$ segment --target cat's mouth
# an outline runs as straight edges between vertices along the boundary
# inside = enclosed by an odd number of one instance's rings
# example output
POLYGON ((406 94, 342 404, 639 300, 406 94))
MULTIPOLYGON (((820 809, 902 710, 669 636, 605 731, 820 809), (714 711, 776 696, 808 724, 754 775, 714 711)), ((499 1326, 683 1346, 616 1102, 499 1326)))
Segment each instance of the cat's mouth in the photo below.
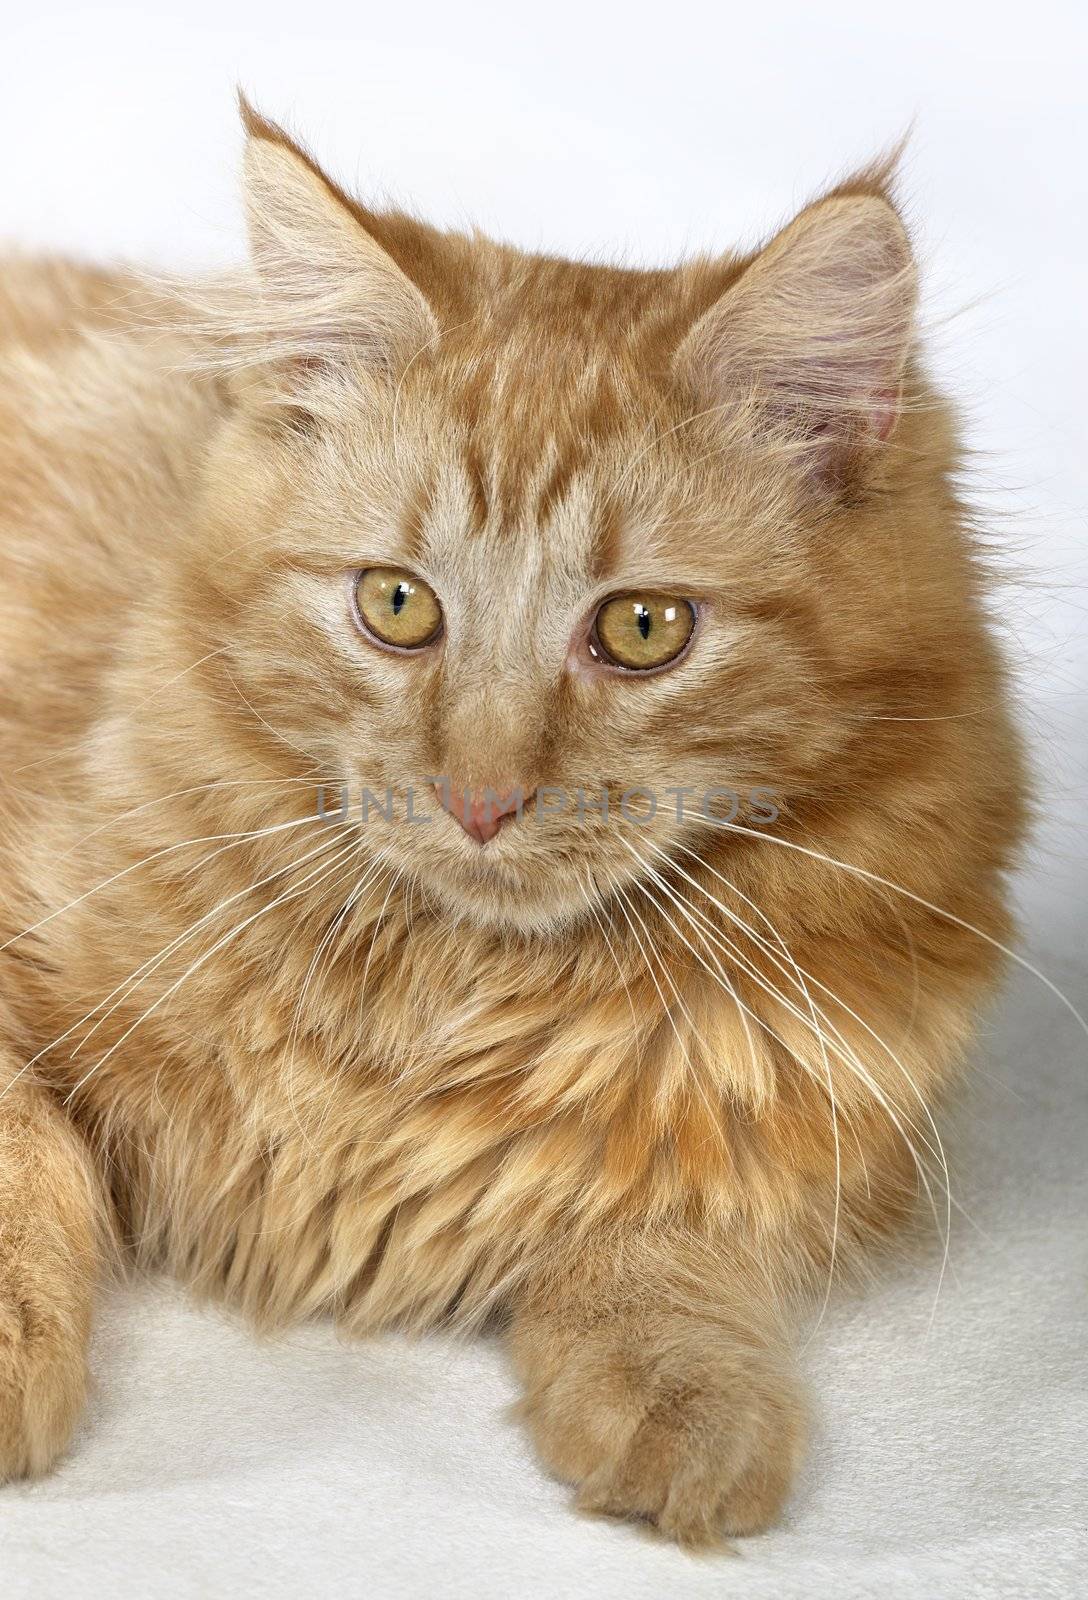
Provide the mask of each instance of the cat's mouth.
POLYGON ((438 816, 442 826, 422 848, 414 847, 410 868, 431 888, 452 918, 523 936, 550 936, 589 916, 605 885, 632 877, 632 861, 626 852, 606 866, 613 853, 604 848, 600 828, 593 830, 593 842, 583 829, 565 828, 556 820, 542 822, 528 809, 507 815, 485 841, 474 839, 453 817, 438 816))
POLYGON ((358 824, 368 836, 374 857, 417 881, 452 919, 528 935, 550 934, 590 914, 590 908, 614 882, 627 882, 633 875, 631 854, 609 843, 610 821, 599 806, 580 802, 557 787, 520 791, 513 784, 485 794, 443 790, 440 779, 377 792, 352 785, 350 796, 338 799, 329 820, 358 824))
POLYGON ((548 847, 530 816, 511 812, 484 825, 480 835, 451 816, 447 826, 444 817, 441 837, 442 851, 434 851, 434 858, 439 865, 451 865, 459 878, 467 882, 507 886, 516 892, 535 878, 540 887, 550 860, 554 862, 558 844, 554 839, 548 847))

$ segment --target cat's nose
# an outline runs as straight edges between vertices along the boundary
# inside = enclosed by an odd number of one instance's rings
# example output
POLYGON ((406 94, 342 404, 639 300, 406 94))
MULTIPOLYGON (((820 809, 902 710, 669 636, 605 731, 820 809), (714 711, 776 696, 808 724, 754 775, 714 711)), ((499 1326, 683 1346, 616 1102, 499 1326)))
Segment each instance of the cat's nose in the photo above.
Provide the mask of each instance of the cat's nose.
POLYGON ((469 836, 482 846, 494 837, 505 819, 521 811, 529 798, 519 785, 509 785, 496 789, 467 790, 445 782, 435 786, 442 804, 457 820, 469 836))

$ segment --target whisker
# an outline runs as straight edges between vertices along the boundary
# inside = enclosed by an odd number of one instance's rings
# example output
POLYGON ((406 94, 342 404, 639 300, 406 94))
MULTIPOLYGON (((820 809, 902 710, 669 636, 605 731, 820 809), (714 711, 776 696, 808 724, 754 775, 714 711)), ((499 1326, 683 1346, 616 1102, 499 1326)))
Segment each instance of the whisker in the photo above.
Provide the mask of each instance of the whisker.
MULTIPOLYGON (((822 1011, 830 1030, 841 1040, 843 1049, 833 1043, 832 1048, 843 1063, 864 1085, 889 1118, 910 1154, 934 1215, 934 1219, 940 1234, 941 1226, 928 1176, 927 1166, 920 1156, 913 1141, 909 1136, 896 1109, 853 1049, 822 1011)), ((708 923, 716 940, 721 940, 734 958, 742 962, 749 975, 795 1018, 808 1027, 809 1022, 803 1013, 751 965, 734 944, 708 923)), ((791 1056, 807 1071, 807 1064, 787 1045, 763 1019, 752 1013, 754 1019, 773 1037, 777 1038, 791 1056)), ((907 1081, 917 1091, 909 1074, 885 1044, 884 1049, 899 1066, 907 1081)), ((941 1149, 939 1157, 944 1175, 946 1195, 950 1195, 947 1178, 947 1166, 941 1149)), ((695 884, 708 899, 715 900, 701 885, 695 884)), ((920 1135, 923 1143, 935 1154, 924 1135, 920 1135)), ((715 901, 719 908, 728 915, 727 910, 715 901)), ((919 1096, 921 1103, 929 1116, 928 1109, 919 1096)), ((945 1237, 947 1242, 948 1233, 946 1228, 945 1237)))
MULTIPOLYGON (((827 1065, 825 1041, 817 1020, 817 1010, 805 979, 804 969, 800 968, 783 936, 763 910, 734 884, 702 859, 697 852, 678 842, 674 847, 699 862, 740 899, 765 923, 793 970, 796 984, 803 993, 811 1014, 814 1030, 820 1039, 824 1062, 827 1065)), ((773 958, 773 952, 767 951, 766 942, 748 924, 729 908, 710 896, 718 909, 773 958)), ((706 890, 693 878, 663 849, 652 840, 648 840, 651 849, 679 872, 691 884, 706 895, 706 890)), ((863 1150, 855 1134, 855 1142, 868 1185, 868 1179, 863 1150)))
MULTIPOLYGON (((917 1130, 923 1144, 939 1163, 945 1196, 945 1219, 943 1229, 939 1222, 925 1167, 895 1112, 849 1042, 821 1006, 813 1007, 839 1043, 833 1046, 834 1052, 874 1096, 892 1121, 911 1154, 924 1187, 944 1242, 941 1273, 938 1282, 938 1295, 942 1284, 950 1246, 952 1200, 948 1165, 939 1131, 931 1111, 908 1070, 898 1056, 863 1018, 790 956, 790 962, 796 969, 798 983, 803 978, 825 993, 863 1028, 897 1068, 916 1098, 936 1141, 936 1146, 930 1145, 928 1137, 917 1130)), ((676 870, 760 946, 780 970, 785 970, 755 931, 679 866, 668 858, 676 870)), ((720 873, 708 867, 715 877, 762 916, 760 909, 720 873)), ((772 985, 769 990, 796 1016, 801 1015, 772 985)), ((753 968, 751 974, 764 988, 765 980, 753 968)), ((741 960, 746 960, 731 942, 727 942, 741 960)), ((695 852, 681 846, 687 854, 699 859, 695 852)))
POLYGON ((185 982, 209 960, 256 921, 268 914, 286 901, 298 897, 315 877, 324 882, 356 847, 353 840, 336 855, 331 862, 321 862, 297 884, 291 886, 269 904, 259 909, 233 928, 200 957, 172 984, 128 1027, 105 1053, 73 1087, 65 1098, 64 1104, 69 1104, 82 1087, 95 1075, 138 1028, 183 986, 185 982))
MULTIPOLYGON (((307 992, 311 981, 316 974, 323 954, 333 948, 336 936, 341 929, 366 880, 365 875, 350 888, 339 910, 318 942, 308 967, 293 1011, 291 1027, 289 1031, 284 1079, 288 1102, 297 1127, 304 1143, 310 1143, 299 1115, 293 1087, 298 1039, 307 992)), ((356 843, 357 855, 363 848, 363 840, 361 836, 356 843)))
MULTIPOLYGON (((605 918, 600 915, 591 892, 579 878, 578 885, 592 918, 601 932, 624 989, 632 1020, 633 1032, 636 1048, 636 1065, 640 1065, 642 1060, 642 1045, 641 1030, 626 975, 616 953, 614 945, 608 931, 605 918)), ((592 886, 592 874, 587 867, 587 876, 592 886)))
MULTIPOLYGON (((340 931, 341 938, 350 918, 350 911, 358 904, 363 892, 370 884, 384 875, 385 869, 385 856, 382 852, 370 864, 351 892, 348 904, 349 917, 345 920, 340 931)), ((326 1112, 320 1124, 323 1130, 331 1116, 333 1107, 346 1067, 346 1063, 342 1056, 331 1087, 326 1097, 327 1101, 326 1112)), ((388 903, 388 896, 382 908, 388 903)))
MULTIPOLYGON (((218 779, 187 787, 149 800, 118 814, 81 835, 62 855, 67 857, 97 835, 117 825, 160 805, 196 794, 227 788, 283 786, 295 784, 304 784, 315 788, 322 787, 322 781, 315 772, 308 776, 259 779, 218 779)), ((327 783, 330 787, 341 780, 328 778, 327 783)))
POLYGON ((1088 1022, 1068 997, 1047 975, 1005 944, 964 919, 905 887, 868 870, 832 857, 790 840, 715 818, 696 818, 708 825, 745 835, 772 844, 797 851, 826 864, 837 867, 872 883, 891 890, 973 934, 1019 965, 1044 985, 1070 1012, 1083 1032, 1088 1036, 1088 1022))
MULTIPOLYGON (((154 852, 114 874, 8 939, 0 945, 0 954, 20 940, 34 933, 58 917, 67 913, 93 896, 137 870, 172 853, 194 846, 228 840, 239 843, 267 836, 322 819, 315 817, 306 817, 261 829, 207 836, 179 841, 154 852)), ((202 860, 194 871, 221 852, 216 851, 202 860)))
MULTIPOLYGON (((821 1324, 830 1300, 838 1254, 842 1186, 842 1167, 837 1100, 824 1035, 816 1019, 816 1011, 807 988, 802 984, 811 1012, 812 1024, 821 1057, 830 1106, 835 1165, 835 1199, 826 1289, 812 1337, 821 1324)), ((737 1008, 744 1026, 757 1076, 754 1043, 745 1013, 750 1009, 742 1003, 734 986, 726 976, 719 959, 713 957, 717 970, 737 1008)), ((653 875, 662 888, 674 901, 679 911, 686 915, 683 898, 672 891, 663 878, 643 860, 635 848, 621 836, 621 840, 653 875)), ((694 921, 692 926, 708 950, 712 947, 694 921)), ((650 840, 646 842, 661 856, 666 854, 650 840)), ((796 1061, 800 1059, 779 1039, 796 1061)), ((750 1013, 757 1022, 764 1021, 754 1013, 750 1013)), ((807 1071, 807 1064, 799 1061, 800 1065, 807 1071)))
MULTIPOLYGON (((250 893, 324 852, 326 840, 304 855, 297 862, 291 862, 227 897, 171 941, 156 955, 144 961, 81 1021, 86 1021, 121 990, 125 991, 81 1039, 71 1054, 77 1054, 114 1011, 183 944, 188 942, 197 932, 228 906, 250 893)), ((335 840, 330 839, 326 842, 330 844, 335 840)))
MULTIPOLYGON (((94 1016, 99 1009, 131 984, 134 977, 151 963, 144 961, 106 996, 61 1034, 40 1049, 24 1064, 0 1093, 0 1101, 24 1074, 46 1055, 67 1039, 94 1016)), ((170 949, 175 948, 180 939, 189 936, 228 904, 290 870, 293 865, 301 865, 333 842, 331 838, 322 843, 316 850, 305 855, 300 863, 290 863, 252 885, 248 885, 217 906, 170 946, 162 955, 168 954, 170 949)))
MULTIPOLYGON (((624 888, 617 883, 612 884, 613 889, 657 991, 689 1072, 689 1083, 697 1090, 707 1109, 711 1126, 714 1130, 720 1143, 724 1142, 725 1136, 708 1098, 685 1042, 681 1036, 669 1005, 658 982, 645 947, 639 938, 627 913, 628 908, 649 940, 649 933, 637 909, 628 900, 624 888)), ((662 961, 661 972, 672 991, 676 1004, 692 1031, 693 1036, 703 1047, 710 1059, 712 1054, 683 1001, 671 976, 662 961)), ((635 885, 645 892, 641 884, 635 885)))
MULTIPOLYGON (((745 1033, 752 1061, 754 1080, 760 1076, 754 1041, 748 1021, 749 1016, 762 1023, 742 1002, 734 986, 715 957, 718 981, 723 985, 733 1001, 745 1033)), ((679 899, 655 870, 641 855, 629 841, 620 835, 620 840, 639 863, 642 868, 653 876, 658 885, 674 902, 688 921, 686 912, 679 899)), ((710 947, 700 929, 693 923, 694 930, 706 947, 710 947)), ((681 933, 681 940, 701 962, 701 958, 681 933)), ((661 912, 674 932, 679 932, 667 913, 661 912)))

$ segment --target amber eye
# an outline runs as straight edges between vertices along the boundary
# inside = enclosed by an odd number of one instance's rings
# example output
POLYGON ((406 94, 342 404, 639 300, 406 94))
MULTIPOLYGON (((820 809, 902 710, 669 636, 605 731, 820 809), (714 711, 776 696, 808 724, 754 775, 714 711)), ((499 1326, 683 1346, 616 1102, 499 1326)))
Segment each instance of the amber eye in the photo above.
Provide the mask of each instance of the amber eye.
POLYGON ((399 568, 376 567, 362 571, 355 583, 354 598, 359 618, 367 630, 379 641, 395 648, 410 650, 422 648, 436 638, 442 625, 442 613, 437 598, 429 586, 417 577, 399 568))
POLYGON ((694 629, 696 617, 695 608, 689 601, 665 595, 635 592, 614 597, 601 606, 596 616, 594 631, 601 654, 610 661, 629 670, 650 670, 661 667, 676 659, 685 650, 694 629))

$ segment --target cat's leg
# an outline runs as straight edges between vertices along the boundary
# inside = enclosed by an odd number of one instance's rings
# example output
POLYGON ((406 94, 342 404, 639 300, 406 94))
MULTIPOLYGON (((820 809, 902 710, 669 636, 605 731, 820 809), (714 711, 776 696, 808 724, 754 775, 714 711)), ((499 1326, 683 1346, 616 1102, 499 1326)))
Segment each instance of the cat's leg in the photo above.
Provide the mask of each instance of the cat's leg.
POLYGON ((637 1243, 609 1242, 527 1286, 515 1309, 511 1335, 514 1358, 526 1388, 520 1409, 541 1457, 554 1475, 577 1486, 580 1509, 645 1519, 682 1544, 700 1546, 767 1528, 782 1506, 803 1451, 806 1410, 784 1343, 772 1291, 750 1274, 731 1269, 727 1252, 644 1239, 637 1243))
POLYGON ((105 1201, 81 1137, 46 1090, 0 1062, 0 1482, 46 1472, 65 1448, 84 1402, 91 1302, 105 1235, 105 1201))

